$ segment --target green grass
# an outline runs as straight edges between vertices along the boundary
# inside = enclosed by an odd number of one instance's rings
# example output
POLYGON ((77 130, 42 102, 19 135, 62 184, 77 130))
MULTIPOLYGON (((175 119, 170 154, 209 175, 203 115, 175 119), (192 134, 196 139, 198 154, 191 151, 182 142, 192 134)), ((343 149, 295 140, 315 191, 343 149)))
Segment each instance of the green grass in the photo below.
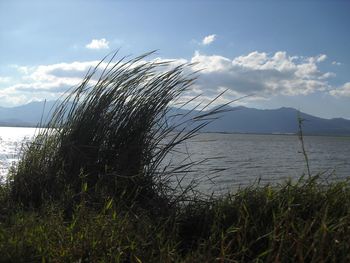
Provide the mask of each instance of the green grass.
POLYGON ((350 262, 350 186, 348 182, 341 182, 325 185, 313 180, 295 183, 287 182, 278 186, 254 186, 242 189, 234 194, 227 194, 220 197, 204 199, 194 199, 188 203, 174 208, 171 215, 154 217, 146 210, 131 211, 118 206, 118 202, 109 201, 99 210, 89 208, 84 202, 77 204, 71 216, 67 217, 62 207, 49 206, 34 210, 12 209, 2 214, 0 229, 0 261, 5 262, 350 262))
MULTIPOLYGON (((8 182, 0 187, 0 262, 350 262, 350 185, 348 181, 327 184, 323 184, 316 175, 294 182, 289 181, 276 186, 263 186, 255 185, 241 189, 234 193, 208 197, 198 194, 193 184, 185 185, 181 183, 193 168, 194 163, 163 166, 167 156, 179 145, 195 135, 204 126, 216 118, 223 108, 217 108, 196 116, 171 113, 170 106, 179 103, 180 95, 189 90, 195 79, 195 75, 186 75, 188 65, 172 66, 171 62, 145 62, 147 54, 127 61, 124 59, 114 62, 114 55, 101 70, 102 64, 89 72, 82 83, 68 92, 53 110, 52 117, 45 123, 50 129, 42 129, 29 147, 25 149, 17 166, 11 169, 8 182)), ((199 105, 194 108, 205 110, 208 105, 199 105)))

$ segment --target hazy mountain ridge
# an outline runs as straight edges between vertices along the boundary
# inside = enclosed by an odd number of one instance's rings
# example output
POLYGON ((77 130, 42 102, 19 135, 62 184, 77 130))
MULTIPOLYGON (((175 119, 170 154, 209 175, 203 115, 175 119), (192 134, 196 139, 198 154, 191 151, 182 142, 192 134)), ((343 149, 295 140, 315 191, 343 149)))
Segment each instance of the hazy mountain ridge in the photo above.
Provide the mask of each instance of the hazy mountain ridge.
MULTIPOLYGON (((298 130, 298 110, 291 108, 284 108, 263 110, 243 107, 239 107, 235 108, 231 108, 231 110, 223 114, 221 118, 217 121, 208 125, 205 129, 207 131, 247 133, 280 133, 284 134, 289 133, 296 133, 298 130)), ((303 130, 305 134, 330 135, 350 135, 350 120, 340 118, 332 119, 325 119, 300 112, 300 117, 304 119, 303 126, 303 130)))
POLYGON ((9 108, 5 107, 0 107, 0 126, 36 126, 40 123, 41 119, 45 120, 47 118, 48 114, 54 105, 55 104, 54 100, 49 102, 33 102, 23 105, 9 108))
MULTIPOLYGON (((298 120, 297 122, 298 112, 296 109, 283 107, 278 109, 270 109, 262 110, 240 106, 238 107, 227 107, 228 111, 220 114, 220 118, 207 126, 202 131, 207 132, 246 133, 261 133, 265 134, 278 133, 285 134, 298 132, 298 120)), ((41 119, 46 120, 47 117, 55 102, 33 102, 28 104, 11 108, 0 107, 0 126, 37 126, 41 119)), ((350 121, 342 118, 326 119, 314 116, 304 113, 300 113, 300 117, 305 120, 303 126, 304 134, 327 135, 350 135, 350 121)), ((180 113, 184 113, 187 111, 174 109, 180 113)), ((199 112, 194 111, 191 115, 194 115, 199 112)))

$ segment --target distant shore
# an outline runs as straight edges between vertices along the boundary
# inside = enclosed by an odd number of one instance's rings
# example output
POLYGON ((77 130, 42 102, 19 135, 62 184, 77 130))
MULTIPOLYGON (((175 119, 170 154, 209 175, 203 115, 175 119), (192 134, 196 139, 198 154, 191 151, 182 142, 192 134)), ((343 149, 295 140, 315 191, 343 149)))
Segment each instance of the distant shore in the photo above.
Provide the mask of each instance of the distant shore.
MULTIPOLYGON (((282 133, 277 132, 271 133, 248 132, 235 132, 215 131, 200 131, 197 133, 202 134, 213 134, 242 135, 267 135, 271 136, 275 135, 292 136, 297 136, 297 133, 282 133)), ((0 122, 0 128, 4 127, 13 128, 45 128, 45 126, 39 126, 31 124, 25 125, 27 124, 13 124, 15 125, 1 124, 0 122)), ((312 133, 304 133, 304 136, 312 136, 333 137, 350 137, 350 134, 346 135, 332 134, 312 133)))

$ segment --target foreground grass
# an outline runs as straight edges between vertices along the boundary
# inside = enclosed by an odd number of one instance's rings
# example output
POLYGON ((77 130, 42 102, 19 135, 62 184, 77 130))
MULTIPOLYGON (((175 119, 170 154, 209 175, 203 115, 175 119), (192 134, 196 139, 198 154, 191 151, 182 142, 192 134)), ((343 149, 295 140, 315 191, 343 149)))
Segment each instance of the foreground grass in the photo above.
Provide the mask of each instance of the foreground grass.
POLYGON ((48 205, 40 210, 16 209, 6 210, 6 202, 2 201, 2 215, 0 227, 0 258, 2 262, 350 262, 350 186, 348 182, 340 182, 327 185, 319 184, 315 177, 303 182, 294 183, 288 182, 276 187, 267 186, 263 187, 254 186, 239 190, 237 193, 214 198, 198 199, 172 209, 172 213, 164 217, 154 217, 147 210, 129 211, 119 208, 117 202, 110 200, 99 210, 87 207, 83 202, 76 206, 72 215, 67 216, 63 208, 48 205))

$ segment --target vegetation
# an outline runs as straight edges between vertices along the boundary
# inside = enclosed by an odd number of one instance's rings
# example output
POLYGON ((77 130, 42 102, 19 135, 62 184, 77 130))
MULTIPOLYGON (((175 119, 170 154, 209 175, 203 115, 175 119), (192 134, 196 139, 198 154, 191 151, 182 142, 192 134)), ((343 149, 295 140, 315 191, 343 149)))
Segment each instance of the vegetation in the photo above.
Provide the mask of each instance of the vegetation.
POLYGON ((62 207, 48 206, 36 210, 6 209, 6 203, 2 199, 0 234, 0 257, 2 262, 219 262, 349 262, 350 238, 350 189, 348 181, 326 185, 321 185, 314 179, 296 183, 288 182, 276 187, 266 186, 262 187, 254 186, 239 190, 237 193, 205 200, 194 199, 185 205, 175 208, 170 216, 153 217, 146 211, 133 212, 118 206, 118 200, 107 202, 100 210, 88 208, 85 202, 76 205, 71 217, 67 217, 62 207))
POLYGON ((69 92, 61 103, 57 105, 48 121, 48 129, 43 129, 25 151, 18 165, 12 168, 8 183, 0 186, 0 262, 348 262, 350 246, 350 185, 347 181, 321 185, 318 176, 309 176, 296 182, 289 181, 277 186, 263 186, 255 185, 217 197, 198 195, 193 183, 183 184, 184 177, 192 171, 194 163, 164 164, 165 158, 181 144, 214 119, 222 111, 222 107, 194 116, 171 112, 170 105, 179 102, 180 95, 188 89, 195 79, 195 75, 185 75, 187 65, 172 66, 170 62, 144 62, 145 55, 129 60, 103 62, 87 74, 83 82, 69 92))
POLYGON ((170 205, 172 201, 181 199, 187 192, 178 184, 170 186, 169 182, 174 174, 183 176, 193 164, 189 163, 173 169, 162 166, 165 156, 181 143, 194 135, 199 129, 207 124, 213 116, 221 112, 219 107, 207 113, 193 117, 170 112, 170 103, 176 103, 181 93, 185 92, 195 79, 195 75, 185 75, 184 70, 188 65, 173 66, 171 62, 144 62, 147 54, 130 60, 113 62, 114 55, 108 63, 103 61, 95 68, 88 73, 82 83, 67 93, 61 103, 56 106, 50 120, 46 124, 47 129, 43 129, 24 153, 18 165, 12 174, 11 189, 12 198, 26 207, 40 208, 45 202, 59 201, 70 210, 81 198, 80 193, 82 186, 87 192, 85 198, 89 198, 89 204, 100 204, 109 198, 117 199, 128 207, 135 204, 144 208, 152 206, 152 213, 162 202, 166 206, 170 205), (173 122, 173 118, 181 121, 173 122))

